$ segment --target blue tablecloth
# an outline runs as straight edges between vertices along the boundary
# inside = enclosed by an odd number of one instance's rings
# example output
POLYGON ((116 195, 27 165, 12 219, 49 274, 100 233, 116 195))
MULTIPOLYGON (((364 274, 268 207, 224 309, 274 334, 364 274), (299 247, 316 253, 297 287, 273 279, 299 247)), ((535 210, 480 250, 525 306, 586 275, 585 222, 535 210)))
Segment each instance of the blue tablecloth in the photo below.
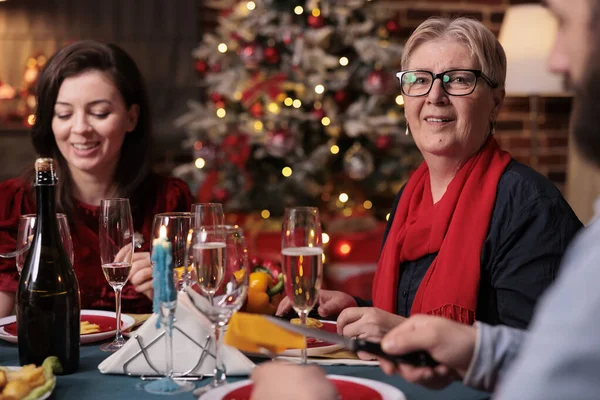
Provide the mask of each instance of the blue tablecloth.
MULTIPOLYGON (((98 364, 109 355, 100 351, 97 344, 82 345, 79 371, 75 374, 58 377, 57 384, 54 393, 53 399, 86 399, 105 400, 128 399, 157 399, 157 396, 146 393, 141 386, 146 383, 135 377, 116 375, 102 375, 97 368, 98 364)), ((387 377, 378 367, 360 366, 334 366, 325 368, 328 374, 333 374, 358 377, 382 381, 398 388, 404 392, 408 400, 463 400, 489 399, 489 394, 476 391, 456 383, 441 391, 432 391, 409 383, 398 377, 387 377)), ((0 365, 7 366, 18 366, 18 352, 17 345, 3 342, 0 345, 0 365)), ((193 399, 191 392, 168 397, 178 399, 193 399)), ((206 384, 210 381, 210 377, 196 384, 200 386, 206 384)), ((236 381, 245 378, 227 378, 231 381, 236 381)))

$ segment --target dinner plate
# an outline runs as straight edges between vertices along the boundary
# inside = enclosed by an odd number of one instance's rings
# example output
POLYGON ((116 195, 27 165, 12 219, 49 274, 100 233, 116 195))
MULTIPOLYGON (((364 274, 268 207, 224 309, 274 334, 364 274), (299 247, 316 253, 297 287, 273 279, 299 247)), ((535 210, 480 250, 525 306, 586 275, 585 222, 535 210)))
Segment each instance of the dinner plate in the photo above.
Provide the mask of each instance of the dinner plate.
MULTIPOLYGON (((343 400, 406 400, 405 395, 398 389, 390 385, 377 381, 368 379, 337 375, 328 375, 327 377, 335 386, 339 394, 338 399, 343 400)), ((248 380, 225 385, 222 387, 211 390, 202 396, 202 400, 249 400, 252 392, 252 382, 248 380)))
MULTIPOLYGON (((111 311, 89 310, 81 310, 81 321, 88 321, 89 323, 99 325, 99 332, 86 334, 82 334, 80 338, 80 343, 85 344, 105 340, 115 336, 116 332, 116 313, 111 311)), ((17 343, 17 335, 16 316, 12 315, 4 318, 0 318, 0 339, 13 343, 17 343)), ((135 322, 134 318, 121 313, 121 329, 124 330, 132 326, 135 322)))
MULTIPOLYGON (((35 400, 43 400, 48 399, 51 395, 54 389, 54 386, 53 388, 40 397, 35 400)), ((17 371, 23 367, 11 366, 7 366, 9 367, 3 367, 13 371, 17 371)))
MULTIPOLYGON (((336 344, 312 338, 307 338, 307 354, 309 357, 314 356, 318 356, 333 352, 343 348, 343 346, 336 344)), ((317 329, 322 329, 333 333, 337 333, 337 326, 335 321, 327 321, 321 320, 323 326, 317 329)), ((278 355, 285 356, 301 356, 301 349, 288 349, 278 355)))

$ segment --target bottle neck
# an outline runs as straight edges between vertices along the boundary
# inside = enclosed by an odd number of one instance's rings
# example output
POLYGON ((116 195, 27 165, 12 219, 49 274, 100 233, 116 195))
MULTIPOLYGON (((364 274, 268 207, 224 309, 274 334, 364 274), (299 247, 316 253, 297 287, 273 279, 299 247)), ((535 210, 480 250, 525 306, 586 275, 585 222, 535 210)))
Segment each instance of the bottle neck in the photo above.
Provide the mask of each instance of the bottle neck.
POLYGON ((58 223, 56 215, 56 202, 55 197, 56 189, 56 185, 38 185, 36 188, 36 197, 37 201, 36 208, 36 231, 41 233, 43 231, 57 233, 59 232, 58 227, 58 223))

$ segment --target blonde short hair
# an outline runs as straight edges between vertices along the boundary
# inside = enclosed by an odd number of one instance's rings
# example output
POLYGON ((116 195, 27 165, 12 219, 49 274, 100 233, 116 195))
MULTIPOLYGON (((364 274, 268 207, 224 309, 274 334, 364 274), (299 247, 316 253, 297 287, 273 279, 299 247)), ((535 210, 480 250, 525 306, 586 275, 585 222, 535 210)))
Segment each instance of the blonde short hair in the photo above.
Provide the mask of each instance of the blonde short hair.
POLYGON ((470 50, 479 63, 482 72, 500 87, 504 87, 507 67, 506 56, 503 48, 493 33, 479 21, 463 17, 453 19, 438 17, 431 17, 418 26, 406 43, 402 57, 402 68, 406 69, 414 51, 424 43, 440 39, 449 39, 457 41, 470 50))

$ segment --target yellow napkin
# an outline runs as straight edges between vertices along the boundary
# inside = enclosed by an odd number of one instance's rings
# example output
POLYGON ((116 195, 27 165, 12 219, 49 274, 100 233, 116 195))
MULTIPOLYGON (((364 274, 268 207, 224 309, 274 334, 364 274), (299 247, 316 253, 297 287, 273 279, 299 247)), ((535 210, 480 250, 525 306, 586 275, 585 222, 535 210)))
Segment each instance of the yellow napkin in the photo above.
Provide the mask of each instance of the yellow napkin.
POLYGON ((225 344, 236 348, 241 351, 257 353, 264 349, 274 354, 278 354, 290 348, 303 348, 307 345, 303 335, 291 332, 270 322, 262 315, 237 312, 231 318, 224 339, 225 344))

